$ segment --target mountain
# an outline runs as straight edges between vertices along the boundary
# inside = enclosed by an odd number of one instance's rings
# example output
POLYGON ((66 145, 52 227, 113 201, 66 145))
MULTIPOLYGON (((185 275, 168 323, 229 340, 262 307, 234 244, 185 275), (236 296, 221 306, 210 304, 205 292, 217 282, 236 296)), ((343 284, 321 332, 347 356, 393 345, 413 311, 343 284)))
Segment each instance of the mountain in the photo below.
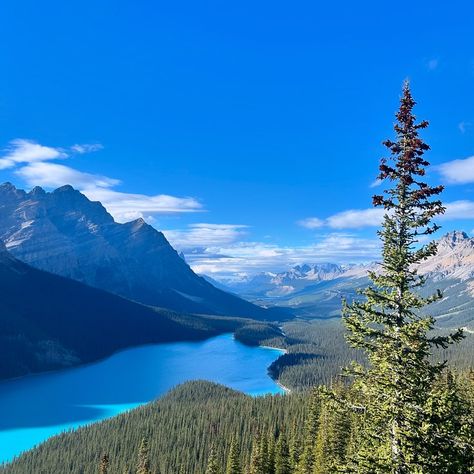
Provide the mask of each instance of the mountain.
POLYGON ((264 272, 243 280, 237 281, 229 281, 225 282, 226 288, 239 294, 244 295, 250 298, 273 298, 284 297, 298 292, 309 286, 313 286, 318 283, 335 279, 354 272, 355 269, 360 267, 352 265, 346 266, 333 263, 318 263, 316 264, 304 264, 295 266, 289 270, 280 273, 264 272))
MULTIPOLYGON (((209 318, 180 314, 143 305, 69 279, 36 269, 16 259, 8 253, 4 246, 0 244, 0 379, 71 366, 105 357, 120 349, 139 344, 202 339, 233 328, 218 327, 224 322, 209 318)), ((238 327, 238 321, 225 319, 232 322, 238 327)))
POLYGON ((9 251, 18 259, 36 268, 70 278, 144 304, 168 308, 178 311, 262 318, 266 318, 268 313, 263 309, 240 298, 218 289, 195 273, 170 245, 163 234, 139 219, 123 224, 117 223, 100 202, 93 202, 68 184, 49 193, 38 187, 29 192, 17 188, 8 182, 0 186, 0 236, 9 251))
POLYGON ((437 256, 431 257, 421 264, 419 268, 420 273, 426 274, 437 280, 449 278, 450 279, 468 280, 474 277, 474 238, 470 238, 465 232, 455 231, 443 236, 437 243, 437 256))
MULTIPOLYGON (((290 308, 293 314, 302 317, 313 317, 326 318, 340 316, 341 301, 343 297, 350 299, 357 297, 357 289, 366 286, 368 282, 367 273, 370 270, 378 271, 378 264, 372 263, 365 265, 353 265, 345 266, 333 264, 300 265, 286 272, 260 274, 247 281, 227 284, 231 290, 261 304, 290 308)), ((438 325, 446 327, 463 326, 470 330, 474 329, 474 239, 463 232, 455 231, 442 236, 438 241, 438 252, 419 265, 419 273, 427 276, 427 281, 423 293, 428 294, 440 289, 443 293, 443 299, 429 306, 428 311, 437 318, 438 325)))

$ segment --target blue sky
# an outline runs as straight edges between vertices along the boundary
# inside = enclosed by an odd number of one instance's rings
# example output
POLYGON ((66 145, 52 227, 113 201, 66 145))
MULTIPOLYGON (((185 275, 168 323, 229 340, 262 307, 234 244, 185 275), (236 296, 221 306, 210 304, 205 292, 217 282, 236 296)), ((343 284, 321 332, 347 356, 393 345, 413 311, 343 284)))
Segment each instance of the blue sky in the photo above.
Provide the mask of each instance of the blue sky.
POLYGON ((165 233, 174 246, 183 251, 195 269, 218 277, 273 269, 278 270, 299 262, 372 260, 377 254, 375 231, 379 216, 369 209, 378 162, 384 151, 380 141, 389 137, 403 79, 409 78, 418 103, 416 114, 432 124, 423 136, 432 147, 430 180, 446 184, 445 201, 450 204, 442 229, 474 230, 474 157, 474 108, 474 41, 472 31, 473 5, 471 1, 431 2, 277 2, 223 2, 89 1, 5 1, 1 3, 0 56, 0 177, 26 189, 38 184, 50 189, 67 182, 84 191, 91 199, 100 199, 119 221, 142 216, 165 233))

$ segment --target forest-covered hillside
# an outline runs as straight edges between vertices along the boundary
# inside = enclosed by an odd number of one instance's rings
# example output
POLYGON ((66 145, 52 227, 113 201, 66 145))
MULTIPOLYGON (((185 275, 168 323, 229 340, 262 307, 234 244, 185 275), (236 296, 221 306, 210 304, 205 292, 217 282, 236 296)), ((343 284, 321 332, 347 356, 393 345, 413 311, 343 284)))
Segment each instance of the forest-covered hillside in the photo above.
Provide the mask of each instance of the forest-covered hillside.
MULTIPOLYGON (((140 446, 145 439, 147 446, 146 455, 150 470, 142 472, 161 474, 188 474, 223 473, 231 455, 233 443, 238 449, 236 466, 230 474, 252 473, 271 474, 334 474, 336 463, 343 460, 348 451, 357 449, 358 423, 348 410, 335 410, 334 406, 325 401, 323 391, 317 390, 281 395, 253 398, 209 382, 197 381, 181 385, 159 400, 109 420, 55 437, 22 456, 15 462, 0 469, 0 474, 51 473, 56 472, 72 474, 121 473, 137 473, 140 461, 140 446), (99 471, 99 465, 105 453, 109 459, 108 470, 99 471), (215 471, 206 470, 214 455, 215 471), (287 466, 286 470, 277 470, 282 464, 287 466)), ((459 386, 466 394, 469 404, 463 405, 466 418, 474 414, 474 377, 471 372, 460 379, 459 386)), ((339 393, 350 397, 350 391, 339 386, 339 393)), ((474 466, 466 466, 466 473, 474 466)))
POLYGON ((224 332, 232 331, 250 321, 244 319, 216 316, 192 315, 143 305, 82 283, 34 268, 14 258, 1 245, 0 250, 0 379, 25 375, 31 373, 68 367, 97 360, 110 355, 117 350, 140 344, 203 339, 224 332))
POLYGON ((134 472, 140 442, 143 437, 148 437, 153 468, 163 474, 179 473, 181 469, 188 474, 204 472, 212 442, 218 447, 220 462, 224 461, 227 441, 235 437, 248 441, 242 447, 243 457, 248 459, 253 432, 261 425, 273 433, 284 428, 289 430, 292 426, 301 427, 304 416, 305 400, 304 395, 258 397, 254 398, 215 384, 197 381, 181 385, 159 400, 112 419, 80 429, 76 433, 59 435, 23 456, 15 463, 0 470, 1 474, 56 472, 75 474, 97 474, 100 456, 106 452, 110 458, 110 473, 134 472))

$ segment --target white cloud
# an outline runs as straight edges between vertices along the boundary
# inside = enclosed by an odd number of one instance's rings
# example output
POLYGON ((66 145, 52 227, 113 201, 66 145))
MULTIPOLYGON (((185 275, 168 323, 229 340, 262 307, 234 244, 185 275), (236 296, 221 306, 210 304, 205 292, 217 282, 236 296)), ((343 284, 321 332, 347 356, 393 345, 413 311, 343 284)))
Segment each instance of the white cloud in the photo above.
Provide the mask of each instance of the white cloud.
POLYGON ((370 188, 374 188, 380 186, 382 184, 382 180, 377 178, 377 179, 374 180, 369 186, 370 188))
POLYGON ((67 166, 59 164, 46 162, 38 162, 36 163, 31 163, 18 169, 15 173, 22 178, 28 185, 32 186, 57 187, 68 184, 81 190, 88 188, 108 188, 120 184, 120 181, 115 179, 79 171, 67 166))
POLYGON ((349 210, 341 212, 329 217, 327 220, 327 225, 334 229, 356 229, 366 227, 370 227, 379 226, 382 221, 383 217, 386 212, 383 208, 368 208, 370 209, 354 210, 349 210))
MULTIPOLYGON (((309 218, 308 220, 316 219, 319 224, 313 228, 327 227, 335 230, 354 229, 359 229, 367 227, 377 227, 381 225, 384 215, 387 211, 382 208, 367 208, 369 209, 349 210, 340 212, 325 219, 313 218, 309 218)), ((438 219, 443 220, 457 220, 474 218, 474 201, 463 200, 456 201, 445 203, 446 210, 445 214, 439 216, 438 219)), ((305 221, 298 221, 301 225, 305 221)), ((304 227, 312 228, 308 226, 304 227)))
POLYGON ((446 210, 445 214, 439 217, 445 220, 470 219, 474 218, 474 202, 467 200, 459 200, 445 204, 446 210))
POLYGON ((70 147, 70 149, 74 152, 79 154, 83 154, 101 150, 102 148, 103 150, 103 145, 99 144, 100 143, 96 143, 94 144, 76 144, 70 147))
MULTIPOLYGON (((16 168, 15 173, 19 176, 30 186, 42 186, 48 188, 54 188, 69 184, 83 192, 90 199, 100 201, 114 217, 117 221, 122 222, 140 217, 146 218, 150 222, 153 218, 153 214, 184 213, 202 211, 202 204, 193 197, 177 197, 165 194, 149 195, 120 192, 112 189, 122 183, 117 179, 100 175, 83 172, 66 165, 51 162, 51 160, 63 159, 68 157, 68 153, 63 149, 43 146, 30 140, 17 139, 11 142, 6 154, 0 158, 0 169, 11 168, 16 168)), ((84 154, 102 149, 102 144, 76 144, 68 149, 72 153, 84 154)))
POLYGON ((465 159, 459 159, 450 161, 442 164, 436 167, 436 169, 449 183, 458 184, 464 184, 474 182, 474 155, 465 159))
POLYGON ((186 258, 196 272, 209 274, 219 277, 230 276, 234 274, 253 274, 264 271, 280 271, 300 263, 335 262, 343 263, 372 261, 378 258, 380 254, 380 248, 378 239, 365 239, 348 235, 331 234, 312 245, 296 247, 284 247, 257 242, 243 242, 221 247, 217 249, 206 249, 202 252, 194 254, 185 252, 186 258))
POLYGON ((32 163, 43 162, 48 160, 52 160, 66 158, 67 154, 62 149, 44 146, 30 140, 21 139, 17 139, 10 142, 5 154, 0 159, 0 169, 12 168, 19 164, 26 163, 32 163))
POLYGON ((313 217, 298 221, 298 224, 304 227, 311 229, 327 227, 337 230, 346 229, 358 229, 366 227, 374 227, 380 225, 386 211, 381 208, 370 208, 366 209, 356 209, 339 212, 325 219, 313 217))
POLYGON ((223 235, 214 235, 211 231, 208 236, 200 235, 198 239, 186 238, 184 234, 196 235, 194 228, 180 231, 165 231, 165 235, 173 246, 184 253, 187 261, 196 272, 208 274, 218 278, 228 278, 237 275, 249 275, 264 271, 278 271, 286 269, 297 264, 323 262, 362 262, 371 261, 379 257, 380 249, 380 243, 378 239, 367 239, 348 234, 334 233, 326 235, 311 245, 294 247, 282 246, 261 242, 251 242, 241 241, 242 234, 246 227, 236 226, 224 226, 223 235), (199 245, 206 240, 210 245, 199 245), (192 244, 198 244, 193 249, 192 244))
POLYGON ((472 127, 472 123, 470 122, 463 121, 458 124, 458 127, 461 133, 464 134, 472 127))
POLYGON ((323 239, 314 245, 312 251, 323 260, 330 260, 340 262, 346 262, 374 260, 379 257, 380 243, 379 239, 362 238, 351 234, 334 233, 328 235, 323 239))
POLYGON ((182 250, 187 249, 213 247, 227 245, 236 241, 242 238, 246 235, 246 230, 248 226, 244 225, 224 224, 218 224, 199 223, 189 225, 187 229, 183 230, 167 230, 163 231, 168 240, 172 243, 175 248, 182 250))
POLYGON ((316 217, 310 217, 305 219, 304 219, 297 222, 300 226, 310 229, 314 229, 322 227, 326 224, 323 220, 316 217))
POLYGON ((84 194, 90 199, 96 201, 100 201, 118 222, 124 222, 141 217, 149 221, 154 219, 148 214, 171 214, 195 212, 202 211, 202 204, 192 197, 177 197, 163 194, 155 195, 150 195, 125 193, 99 187, 83 188, 84 194))

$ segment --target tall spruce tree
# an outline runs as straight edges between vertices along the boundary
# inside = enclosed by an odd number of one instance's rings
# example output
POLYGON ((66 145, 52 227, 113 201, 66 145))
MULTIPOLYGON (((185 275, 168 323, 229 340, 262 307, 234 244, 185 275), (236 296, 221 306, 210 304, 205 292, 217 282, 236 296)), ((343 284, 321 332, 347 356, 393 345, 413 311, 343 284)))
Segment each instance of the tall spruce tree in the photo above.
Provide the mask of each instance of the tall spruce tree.
POLYGON ((242 474, 240 459, 240 452, 239 447, 235 438, 233 438, 231 444, 227 461, 226 474, 242 474))
POLYGON ((347 338, 350 344, 365 351, 369 363, 367 368, 354 363, 348 371, 355 379, 355 387, 362 399, 351 408, 360 413, 363 426, 359 447, 348 468, 358 473, 391 473, 396 474, 435 473, 438 468, 433 450, 437 444, 432 435, 436 419, 428 413, 429 399, 445 365, 430 362, 430 354, 433 346, 445 347, 462 338, 462 330, 447 336, 432 336, 435 319, 421 311, 427 305, 441 298, 440 292, 428 297, 422 297, 419 290, 426 280, 417 273, 417 264, 436 253, 436 243, 420 244, 420 237, 430 235, 440 228, 431 220, 445 210, 437 196, 442 192, 442 186, 431 186, 422 180, 428 163, 423 156, 430 147, 419 137, 419 131, 428 127, 427 121, 417 122, 412 110, 415 104, 411 94, 409 84, 405 83, 395 126, 396 140, 383 143, 391 152, 390 159, 381 159, 379 181, 388 185, 383 195, 373 196, 374 206, 382 206, 385 210, 382 227, 379 233, 383 246, 380 272, 369 272, 371 283, 362 293, 366 297, 351 304, 344 303, 343 317, 348 333, 347 338))
POLYGON ((294 422, 291 431, 291 436, 289 445, 290 457, 290 463, 293 471, 297 473, 297 470, 301 454, 301 441, 299 431, 297 426, 294 422))
POLYGON ((275 449, 275 474, 291 474, 292 470, 291 466, 289 449, 287 441, 285 434, 281 432, 278 438, 275 449))
MULTIPOLYGON (((340 405, 334 405, 330 399, 324 401, 321 406, 321 410, 319 418, 319 427, 315 443, 314 456, 314 461, 312 474, 332 474, 336 472, 340 472, 339 468, 343 465, 347 453, 347 449, 352 432, 349 413, 346 408, 340 405)), ((339 385, 333 389, 338 398, 348 398, 348 392, 344 386, 339 385)))
POLYGON ((301 455, 298 462, 297 474, 312 474, 313 470, 315 450, 315 444, 317 437, 319 425, 319 420, 321 405, 321 392, 316 388, 311 392, 308 417, 305 423, 305 427, 304 436, 301 455))
POLYGON ((143 437, 140 443, 138 455, 137 466, 136 470, 137 474, 151 474, 151 471, 149 455, 149 448, 148 441, 147 437, 143 437))
POLYGON ((99 474, 106 474, 108 473, 109 463, 109 458, 108 454, 104 453, 101 458, 99 465, 99 474))
POLYGON ((214 444, 213 444, 210 449, 206 471, 206 474, 221 474, 222 471, 220 467, 217 455, 217 451, 214 444))
POLYGON ((462 385, 458 383, 451 371, 447 371, 437 383, 428 401, 428 412, 434 421, 428 425, 429 435, 434 440, 432 452, 438 472, 463 473, 474 472, 474 422, 469 402, 462 389, 462 385))
POLYGON ((265 437, 258 432, 257 432, 253 439, 249 470, 249 474, 267 474, 266 469, 266 444, 265 437))
POLYGON ((264 469, 266 474, 274 474, 275 452, 275 437, 273 432, 266 437, 264 437, 265 443, 264 441, 264 446, 263 450, 265 453, 265 460, 264 469))

